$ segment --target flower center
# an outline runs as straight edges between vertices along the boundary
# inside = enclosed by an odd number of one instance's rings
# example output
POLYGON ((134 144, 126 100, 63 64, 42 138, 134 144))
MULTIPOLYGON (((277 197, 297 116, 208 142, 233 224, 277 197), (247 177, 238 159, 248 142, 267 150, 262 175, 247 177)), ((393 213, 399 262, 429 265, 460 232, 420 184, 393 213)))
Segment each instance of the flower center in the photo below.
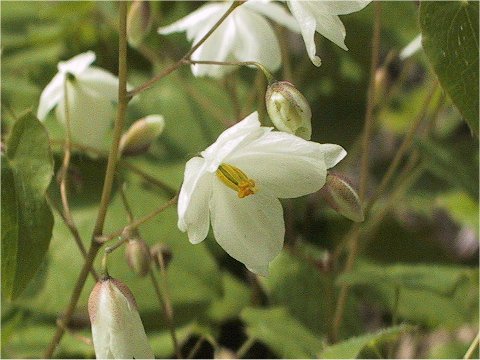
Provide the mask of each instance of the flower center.
POLYGON ((255 182, 253 179, 249 179, 247 175, 242 171, 238 168, 229 164, 223 163, 217 168, 216 174, 220 181, 233 190, 236 191, 239 198, 243 198, 249 195, 255 194, 258 190, 255 186, 255 182))

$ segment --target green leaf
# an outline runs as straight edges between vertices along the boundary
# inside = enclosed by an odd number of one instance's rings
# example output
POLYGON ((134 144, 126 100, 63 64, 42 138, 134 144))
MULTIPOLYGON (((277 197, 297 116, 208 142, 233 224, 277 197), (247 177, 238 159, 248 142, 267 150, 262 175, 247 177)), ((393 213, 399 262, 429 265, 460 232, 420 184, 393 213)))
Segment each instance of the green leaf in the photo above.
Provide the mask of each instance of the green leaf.
POLYGON ((45 193, 53 174, 53 165, 48 136, 43 126, 30 112, 16 122, 7 141, 6 157, 2 157, 2 204, 1 208, 2 226, 1 246, 2 252, 2 292, 8 299, 15 299, 23 291, 40 267, 44 258, 50 242, 53 224, 53 217, 50 209, 45 199, 45 193))
POLYGON ((337 358, 339 359, 343 358, 350 359, 358 358, 364 350, 372 350, 376 353, 379 353, 385 344, 395 340, 403 333, 411 329, 413 327, 406 325, 395 326, 375 333, 352 338, 326 348, 320 353, 320 358, 329 359, 337 358))
POLYGON ((246 330, 249 336, 259 340, 271 347, 273 351, 283 358, 312 358, 322 349, 322 342, 319 338, 315 336, 299 322, 289 314, 285 308, 272 308, 268 309, 246 308, 241 312, 241 319, 245 322, 247 326, 246 330))
POLYGON ((443 88, 448 94, 465 119, 474 134, 478 137, 479 125, 478 121, 479 115, 479 87, 478 56, 479 50, 478 35, 479 19, 478 21, 479 7, 478 1, 462 1, 437 2, 433 1, 422 1, 420 9, 420 23, 422 32, 423 44, 426 53, 443 88))
POLYGON ((340 275, 337 281, 341 284, 355 285, 376 284, 388 284, 393 287, 423 290, 435 293, 444 296, 452 296, 458 286, 464 281, 472 277, 472 270, 468 268, 451 266, 431 265, 398 264, 392 266, 373 264, 362 262, 361 266, 351 272, 340 275))
POLYGON ((436 202, 440 207, 445 209, 456 222, 462 226, 466 226, 476 231, 478 237, 479 217, 479 203, 465 192, 459 191, 455 191, 439 196, 436 202))

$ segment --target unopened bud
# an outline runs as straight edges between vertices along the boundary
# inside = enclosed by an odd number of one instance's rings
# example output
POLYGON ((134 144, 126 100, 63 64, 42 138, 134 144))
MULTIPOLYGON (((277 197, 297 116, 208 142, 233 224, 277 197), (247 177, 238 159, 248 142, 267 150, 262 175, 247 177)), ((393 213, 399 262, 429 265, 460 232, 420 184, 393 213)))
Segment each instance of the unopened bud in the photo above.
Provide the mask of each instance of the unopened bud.
POLYGON ((136 47, 141 44, 144 38, 149 32, 151 28, 153 19, 151 13, 151 6, 149 1, 134 0, 129 10, 127 21, 127 37, 128 41, 131 46, 136 47))
POLYGON ((238 359, 238 357, 236 353, 230 349, 223 347, 218 348, 220 349, 215 350, 214 355, 214 359, 238 359))
POLYGON ((364 221, 364 215, 362 206, 359 198, 356 192, 346 179, 334 174, 327 174, 326 182, 321 191, 321 193, 329 205, 340 214, 353 221, 358 222, 364 221))
POLYGON ((305 97, 296 89, 294 85, 286 81, 277 81, 268 86, 265 99, 267 111, 271 120, 277 129, 289 133, 293 134, 307 140, 310 140, 312 131, 311 126, 311 119, 312 115, 310 107, 305 97))
POLYGON ((171 261, 173 256, 170 247, 165 244, 159 243, 151 247, 150 252, 154 262, 158 268, 161 268, 163 263, 163 267, 167 268, 171 261))
POLYGON ((134 237, 128 240, 125 250, 125 254, 129 267, 138 275, 142 277, 148 274, 150 268, 150 264, 151 260, 150 251, 148 246, 143 239, 134 237))
POLYGON ((136 155, 147 151, 150 145, 163 131, 165 126, 165 122, 163 116, 159 115, 150 115, 137 121, 130 126, 130 128, 123 135, 120 142, 120 151, 125 155, 136 155))
POLYGON ((88 303, 88 310, 92 328, 92 335, 94 347, 97 359, 105 359, 109 358, 122 359, 140 359, 144 358, 153 359, 154 355, 149 343, 140 317, 138 311, 136 302, 133 295, 126 285, 118 280, 108 277, 99 281, 95 286, 90 295, 88 303))

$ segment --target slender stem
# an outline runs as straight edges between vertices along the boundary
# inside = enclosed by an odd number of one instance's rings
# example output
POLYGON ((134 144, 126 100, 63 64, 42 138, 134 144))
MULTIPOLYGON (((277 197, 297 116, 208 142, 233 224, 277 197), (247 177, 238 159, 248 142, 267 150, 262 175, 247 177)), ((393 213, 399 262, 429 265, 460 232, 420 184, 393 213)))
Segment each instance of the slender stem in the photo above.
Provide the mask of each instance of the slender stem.
POLYGON ((92 346, 93 344, 92 339, 89 338, 81 335, 75 332, 71 329, 65 326, 62 321, 57 320, 57 326, 62 327, 64 330, 66 332, 74 338, 79 341, 89 346, 92 346))
POLYGON ((477 333, 476 337, 474 339, 470 345, 468 349, 463 358, 464 359, 470 359, 472 358, 475 351, 478 348, 480 340, 480 333, 477 333))
POLYGON ((237 351, 236 354, 237 354, 237 358, 240 359, 246 354, 256 341, 257 340, 253 337, 248 337, 247 339, 237 351))
POLYGON ((223 22, 235 9, 243 3, 243 1, 234 1, 230 7, 225 13, 215 24, 194 46, 178 61, 158 75, 147 81, 143 84, 134 89, 128 93, 129 98, 130 98, 150 88, 155 83, 171 73, 175 71, 183 65, 187 63, 191 56, 210 36, 223 22))
MULTIPOLYGON (((64 83, 65 109, 66 137, 64 145, 64 156, 61 170, 60 189, 61 198, 63 210, 61 213, 62 214, 62 218, 72 234, 75 241, 85 260, 87 254, 86 250, 72 215, 68 198, 68 171, 70 163, 72 146, 71 143, 71 125, 68 90, 67 79, 65 79, 64 83)), ((94 269, 92 267, 91 274, 97 282, 98 277, 94 269)))
MULTIPOLYGON (((147 222, 171 206, 177 203, 178 197, 177 195, 171 199, 165 204, 143 217, 134 221, 128 225, 129 230, 133 230, 138 228, 141 225, 147 222)), ((102 244, 111 240, 121 235, 126 228, 122 228, 117 230, 109 235, 103 236, 99 236, 97 239, 98 242, 102 244)))
MULTIPOLYGON (((128 103, 126 87, 127 69, 127 52, 126 29, 127 2, 119 2, 119 91, 117 115, 114 132, 114 136, 109 155, 98 215, 93 232, 90 247, 84 264, 78 278, 69 303, 63 317, 63 323, 67 325, 73 314, 85 283, 86 279, 101 245, 96 241, 96 237, 102 233, 109 200, 118 157, 118 148, 124 124, 126 108, 128 103)), ((44 358, 51 358, 64 333, 64 329, 58 326, 56 332, 44 355, 44 358)))
POLYGON ((176 356, 178 359, 182 359, 182 356, 178 342, 174 322, 174 315, 173 308, 171 303, 167 280, 167 276, 166 267, 162 256, 161 254, 157 256, 160 267, 161 279, 160 286, 154 273, 153 267, 150 268, 150 276, 151 280, 159 301, 164 313, 165 320, 170 332, 176 356))
MULTIPOLYGON (((396 326, 398 323, 398 311, 400 299, 400 286, 396 285, 398 286, 395 286, 394 301, 392 311, 392 326, 396 326)), ((392 342, 389 347, 388 352, 388 358, 393 358, 393 353, 395 348, 395 344, 396 343, 392 342)))
MULTIPOLYGON (((380 46, 381 18, 381 2, 375 0, 375 13, 373 33, 370 73, 370 80, 368 92, 367 106, 366 110, 362 144, 362 154, 360 162, 360 173, 359 196, 361 202, 364 202, 366 193, 369 169, 369 146, 371 141, 374 119, 373 113, 375 102, 375 74, 378 63, 378 59, 380 46)), ((340 289, 333 321, 332 325, 331 338, 333 342, 337 341, 340 327, 343 317, 345 307, 347 300, 349 289, 348 285, 343 284, 340 289)), ((360 232, 360 225, 355 223, 353 233, 350 242, 349 250, 344 272, 350 272, 354 265, 358 250, 358 244, 360 232)))
POLYGON ((203 335, 199 337, 194 346, 189 353, 187 357, 187 359, 192 359, 196 354, 199 350, 204 341, 206 340, 204 336, 203 335))

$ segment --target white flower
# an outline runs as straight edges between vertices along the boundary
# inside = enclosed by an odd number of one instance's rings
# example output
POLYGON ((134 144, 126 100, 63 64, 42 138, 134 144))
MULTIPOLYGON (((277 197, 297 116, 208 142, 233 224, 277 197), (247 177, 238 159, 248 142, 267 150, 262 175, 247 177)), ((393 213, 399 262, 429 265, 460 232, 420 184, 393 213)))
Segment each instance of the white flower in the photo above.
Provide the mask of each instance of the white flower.
POLYGON ((95 61, 95 54, 90 51, 76 56, 69 60, 58 64, 58 72, 42 92, 37 113, 39 119, 44 120, 49 112, 56 106, 56 116, 64 125, 66 124, 65 111, 65 82, 66 82, 71 133, 73 141, 99 149, 105 149, 109 146, 105 136, 111 128, 111 124, 115 114, 114 103, 117 99, 118 93, 118 78, 103 69, 90 65, 95 61))
POLYGON ((153 359, 154 355, 149 344, 144 328, 139 315, 134 297, 126 285, 116 279, 106 278, 98 282, 90 295, 88 303, 88 308, 92 329, 92 335, 96 356, 96 358, 101 359, 113 358, 118 359, 142 359, 144 358, 153 359))
POLYGON ((362 9, 369 4, 371 0, 336 1, 326 0, 307 1, 301 0, 287 0, 288 6, 292 14, 298 21, 308 54, 313 64, 320 67, 321 62, 320 58, 316 55, 316 47, 314 39, 315 32, 319 33, 345 50, 348 50, 344 42, 346 34, 345 28, 338 15, 348 14, 362 9))
POLYGON ((181 231, 187 231, 190 242, 198 243, 206 239, 211 221, 215 239, 229 255, 245 264, 247 268, 253 272, 264 275, 268 274, 268 264, 281 250, 285 232, 282 207, 278 198, 294 198, 318 191, 325 184, 327 171, 341 160, 347 154, 342 147, 332 144, 320 144, 304 140, 291 134, 274 131, 270 128, 260 126, 258 115, 255 111, 242 121, 223 132, 215 143, 202 152, 200 157, 195 157, 188 161, 186 165, 184 180, 179 196, 178 205, 178 226, 181 231))
MULTIPOLYGON (((257 61, 271 71, 277 70, 281 63, 281 57, 279 43, 270 24, 262 16, 266 16, 289 28, 294 31, 298 32, 299 28, 294 18, 285 10, 280 5, 266 1, 254 1, 250 0, 235 9, 200 47, 191 56, 191 60, 218 61, 257 61)), ((223 15, 231 5, 232 1, 219 3, 209 3, 201 7, 192 13, 168 26, 158 29, 159 34, 168 34, 176 32, 186 31, 187 38, 195 44, 208 32, 223 15)), ((208 65, 198 65, 192 65, 192 71, 195 76, 209 76, 219 78, 236 67, 230 66, 208 65)))

